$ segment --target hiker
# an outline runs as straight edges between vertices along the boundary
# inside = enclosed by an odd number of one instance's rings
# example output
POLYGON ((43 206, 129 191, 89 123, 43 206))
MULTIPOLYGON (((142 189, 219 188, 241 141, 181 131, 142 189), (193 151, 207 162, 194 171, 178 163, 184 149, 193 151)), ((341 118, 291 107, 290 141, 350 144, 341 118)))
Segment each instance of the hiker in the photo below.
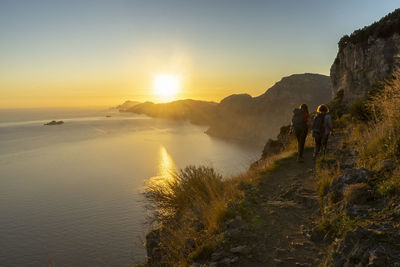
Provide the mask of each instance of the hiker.
POLYGON ((305 142, 308 131, 308 125, 310 120, 310 116, 308 110, 308 108, 306 104, 302 104, 299 108, 295 108, 293 111, 292 124, 292 128, 294 131, 297 139, 298 145, 298 152, 297 161, 299 162, 303 162, 303 154, 305 142))
POLYGON ((327 106, 323 104, 318 107, 317 111, 317 115, 314 117, 312 125, 312 134, 315 140, 315 147, 314 152, 313 159, 315 159, 321 151, 322 148, 322 152, 325 156, 327 144, 329 136, 333 129, 332 120, 330 115, 328 114, 329 110, 327 106))

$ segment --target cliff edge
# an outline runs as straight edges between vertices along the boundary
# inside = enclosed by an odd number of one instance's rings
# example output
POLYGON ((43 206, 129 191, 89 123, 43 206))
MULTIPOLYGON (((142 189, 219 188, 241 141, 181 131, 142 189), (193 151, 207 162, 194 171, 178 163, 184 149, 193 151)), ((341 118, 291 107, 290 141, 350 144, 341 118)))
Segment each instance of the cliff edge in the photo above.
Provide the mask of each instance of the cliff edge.
POLYGON ((332 93, 333 98, 341 89, 344 93, 344 101, 351 102, 360 98, 366 97, 368 92, 373 89, 386 79, 400 63, 400 9, 398 9, 373 24, 353 32, 350 36, 346 35, 341 38, 338 44, 339 50, 335 60, 331 68, 330 73, 333 88, 332 93))

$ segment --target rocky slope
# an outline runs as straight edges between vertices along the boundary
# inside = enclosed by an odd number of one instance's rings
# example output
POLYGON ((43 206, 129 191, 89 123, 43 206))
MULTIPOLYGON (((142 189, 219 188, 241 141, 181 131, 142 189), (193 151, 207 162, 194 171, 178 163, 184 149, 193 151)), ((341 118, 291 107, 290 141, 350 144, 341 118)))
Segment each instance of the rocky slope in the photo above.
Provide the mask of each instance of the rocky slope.
POLYGON ((332 92, 334 97, 338 91, 343 90, 345 101, 349 102, 366 96, 368 91, 372 89, 380 82, 386 79, 400 63, 400 9, 397 9, 377 22, 369 26, 354 32, 349 36, 345 35, 339 42, 339 50, 336 58, 331 68, 330 76, 331 76, 333 88, 332 92))
POLYGON ((266 139, 276 136, 279 131, 281 125, 289 123, 291 118, 293 109, 303 103, 305 103, 309 106, 310 110, 314 110, 319 104, 329 102, 331 91, 331 84, 328 76, 317 74, 306 73, 304 74, 296 74, 283 78, 269 89, 263 94, 254 98, 246 94, 236 95, 232 95, 222 100, 216 109, 216 116, 206 133, 211 135, 226 138, 240 140, 251 140, 256 143, 264 143, 266 139))

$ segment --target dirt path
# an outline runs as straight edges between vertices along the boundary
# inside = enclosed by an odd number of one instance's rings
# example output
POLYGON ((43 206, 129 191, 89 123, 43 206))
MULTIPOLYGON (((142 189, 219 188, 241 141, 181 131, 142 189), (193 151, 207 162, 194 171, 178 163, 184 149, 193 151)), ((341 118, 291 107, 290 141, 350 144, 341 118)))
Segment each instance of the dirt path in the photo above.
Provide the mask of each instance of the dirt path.
POLYGON ((253 201, 248 207, 257 219, 256 226, 246 234, 252 233, 251 239, 244 240, 236 239, 235 243, 244 243, 251 248, 251 253, 239 259, 233 266, 318 266, 325 253, 322 245, 312 242, 310 236, 313 221, 318 215, 318 200, 315 188, 315 179, 313 171, 314 164, 311 150, 306 150, 304 163, 297 163, 293 157, 282 159, 277 162, 278 166, 272 171, 263 174, 259 182, 253 190, 246 190, 246 198, 253 201))

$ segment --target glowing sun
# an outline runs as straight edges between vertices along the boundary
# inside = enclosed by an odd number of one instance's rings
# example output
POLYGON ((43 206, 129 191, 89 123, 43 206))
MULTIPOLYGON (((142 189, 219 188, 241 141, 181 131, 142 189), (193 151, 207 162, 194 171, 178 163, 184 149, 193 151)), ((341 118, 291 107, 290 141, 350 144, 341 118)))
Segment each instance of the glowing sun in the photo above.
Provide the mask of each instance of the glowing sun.
POLYGON ((163 74, 161 75, 157 75, 154 79, 154 83, 153 88, 154 94, 160 97, 164 98, 173 97, 177 95, 180 92, 181 88, 181 77, 176 75, 169 75, 163 74))

